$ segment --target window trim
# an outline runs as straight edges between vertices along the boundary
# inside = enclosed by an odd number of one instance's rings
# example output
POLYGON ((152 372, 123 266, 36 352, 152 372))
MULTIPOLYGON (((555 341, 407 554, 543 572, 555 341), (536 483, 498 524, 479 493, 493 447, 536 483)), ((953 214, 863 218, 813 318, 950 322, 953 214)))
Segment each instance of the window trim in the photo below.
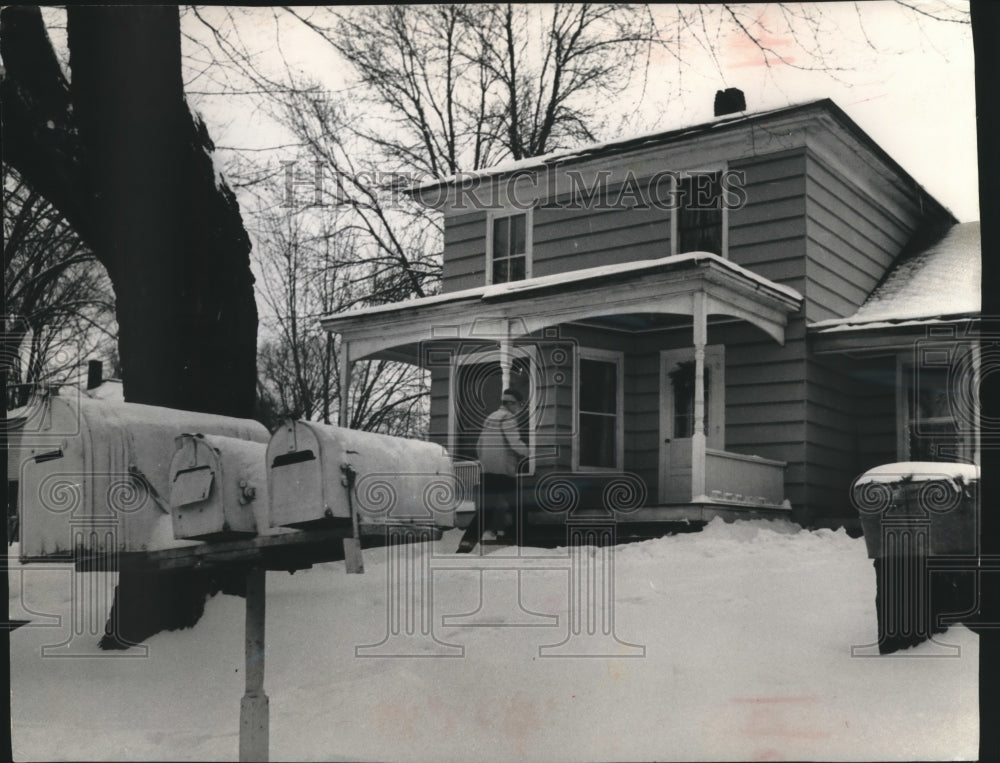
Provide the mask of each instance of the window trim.
MULTIPOLYGON (((500 348, 495 345, 485 345, 465 352, 454 353, 448 369, 448 430, 447 437, 449 458, 454 459, 456 451, 457 417, 455 408, 457 389, 457 372, 460 365, 491 362, 500 362, 500 348)), ((527 471, 519 473, 523 476, 534 476, 535 472, 537 441, 536 416, 532 415, 531 402, 537 400, 538 392, 536 382, 539 354, 537 344, 512 344, 510 350, 512 360, 516 357, 525 357, 529 360, 532 370, 529 374, 528 446, 529 458, 527 471)))
POLYGON ((533 217, 534 207, 526 209, 513 211, 509 210, 492 210, 487 213, 486 228, 486 258, 485 285, 493 285, 493 237, 494 221, 498 219, 509 218, 519 215, 525 215, 525 280, 532 278, 533 252, 533 217))
POLYGON ((591 472, 602 473, 623 471, 624 465, 624 352, 580 347, 574 355, 573 396, 573 407, 572 420, 574 427, 572 439, 572 472, 591 472), (611 467, 580 466, 580 442, 581 430, 579 425, 580 407, 580 359, 614 362, 616 366, 617 391, 616 398, 616 465, 611 467))
MULTIPOLYGON (((674 175, 671 180, 672 198, 677 198, 679 175, 688 175, 695 173, 718 172, 723 175, 729 170, 728 163, 724 161, 718 164, 706 166, 697 166, 677 171, 678 175, 674 175)), ((729 210, 727 205, 723 204, 721 210, 721 251, 718 255, 725 259, 729 259, 729 210)), ((677 209, 671 209, 670 218, 670 255, 675 256, 683 253, 678 251, 679 244, 678 219, 677 209)))

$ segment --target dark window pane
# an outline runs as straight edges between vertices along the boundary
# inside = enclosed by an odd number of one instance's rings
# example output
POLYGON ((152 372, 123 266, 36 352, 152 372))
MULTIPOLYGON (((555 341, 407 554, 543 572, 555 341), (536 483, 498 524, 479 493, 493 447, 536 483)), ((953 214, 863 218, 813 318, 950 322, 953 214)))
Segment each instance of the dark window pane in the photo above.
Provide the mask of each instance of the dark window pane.
POLYGON ((721 195, 720 176, 718 172, 711 173, 694 173, 681 180, 684 193, 683 204, 686 209, 700 211, 713 211, 721 208, 721 195))
MULTIPOLYGON (((669 374, 673 390, 674 438, 688 438, 692 436, 694 431, 694 390, 695 366, 694 361, 686 361, 679 364, 676 370, 669 374)), ((710 401, 708 392, 710 388, 709 379, 709 368, 704 368, 704 389, 705 415, 707 420, 710 401)))
POLYGON ((680 208, 677 210, 678 222, 677 228, 678 240, 677 252, 706 251, 718 254, 722 253, 722 204, 720 177, 719 173, 701 173, 681 179, 680 188, 682 192, 680 208))
POLYGON ((512 246, 510 250, 511 254, 522 254, 526 252, 526 239, 525 235, 526 215, 520 214, 510 218, 512 229, 511 234, 512 246))
POLYGON ((586 359, 580 359, 580 411, 607 413, 613 414, 617 412, 617 367, 614 362, 586 359))
POLYGON ((505 258, 500 259, 495 259, 493 263, 493 283, 499 284, 508 282, 509 278, 509 260, 505 258))
POLYGON ((949 368, 921 368, 910 372, 910 388, 908 392, 910 461, 963 461, 971 457, 956 424, 952 411, 949 383, 949 368))
POLYGON ((509 259, 509 281, 514 281, 523 280, 525 277, 525 256, 520 256, 518 257, 513 257, 509 259))
POLYGON ((494 258, 499 258, 508 256, 510 252, 509 247, 509 218, 499 218, 494 220, 493 225, 493 254, 494 258))
POLYGON ((579 454, 579 466, 606 468, 615 468, 617 447, 616 440, 616 418, 612 416, 597 415, 580 413, 579 454))

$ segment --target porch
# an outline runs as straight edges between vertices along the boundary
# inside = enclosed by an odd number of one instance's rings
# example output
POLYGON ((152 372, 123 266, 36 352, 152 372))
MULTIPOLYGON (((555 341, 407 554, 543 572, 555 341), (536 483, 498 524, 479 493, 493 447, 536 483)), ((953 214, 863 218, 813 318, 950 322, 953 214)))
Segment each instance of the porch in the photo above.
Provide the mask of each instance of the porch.
MULTIPOLYGON (((585 472, 524 475, 521 480, 523 522, 536 525, 564 524, 571 517, 597 519, 601 517, 630 525, 709 521, 717 516, 727 521, 741 518, 786 518, 792 508, 784 496, 784 478, 785 462, 706 448, 706 495, 697 500, 668 503, 647 500, 645 487, 634 473, 585 472), (555 502, 539 493, 558 494, 555 502)), ((474 460, 456 460, 454 464, 456 477, 461 487, 458 525, 464 527, 483 504, 481 464, 474 460)), ((690 472, 686 475, 670 475, 666 478, 682 490, 690 490, 690 472)))
MULTIPOLYGON (((523 433, 533 457, 524 465, 523 484, 532 494, 546 475, 572 475, 582 482, 605 482, 615 474, 632 476, 642 503, 619 515, 620 521, 649 522, 709 519, 713 516, 788 515, 782 460, 757 455, 743 444, 738 453, 727 450, 724 340, 727 327, 755 327, 780 348, 789 315, 799 310, 800 295, 712 254, 698 253, 530 279, 331 316, 323 320, 324 328, 342 334, 342 377, 348 380, 354 361, 381 358, 410 362, 432 371, 432 437, 461 460, 475 459, 475 440, 484 417, 498 406, 500 389, 520 385, 529 402, 523 433)), ((529 495, 529 521, 544 524, 566 522, 565 513, 541 510, 529 495)), ((476 495, 475 468, 466 464, 457 471, 476 495)))

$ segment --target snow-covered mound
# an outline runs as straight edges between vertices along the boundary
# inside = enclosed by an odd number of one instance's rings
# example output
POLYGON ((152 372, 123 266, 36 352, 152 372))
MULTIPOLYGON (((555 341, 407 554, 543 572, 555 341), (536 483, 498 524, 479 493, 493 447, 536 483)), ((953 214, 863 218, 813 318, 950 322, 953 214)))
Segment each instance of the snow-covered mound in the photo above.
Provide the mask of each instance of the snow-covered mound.
MULTIPOLYGON (((827 530, 807 532, 785 522, 749 521, 726 525, 716 519, 701 532, 618 546, 610 556, 583 549, 581 570, 613 571, 614 588, 583 587, 595 596, 610 589, 612 605, 596 613, 596 633, 601 634, 602 615, 613 611, 613 635, 596 657, 555 657, 552 649, 570 636, 570 563, 566 549, 521 549, 493 549, 486 558, 453 555, 462 531, 452 531, 435 544, 430 558, 433 638, 423 637, 417 621, 406 644, 424 657, 361 657, 355 648, 384 642, 387 629, 387 550, 365 551, 366 575, 347 575, 341 562, 294 574, 268 572, 266 689, 270 698, 271 760, 502 761, 869 759, 964 759, 977 757, 978 637, 960 625, 898 657, 852 657, 852 648, 876 641, 875 576, 862 539, 827 530), (940 660, 941 643, 959 648, 955 657, 940 660)), ((243 600, 227 596, 214 597, 195 629, 156 635, 147 642, 148 652, 99 653, 94 636, 71 638, 73 576, 67 568, 12 571, 11 616, 36 622, 11 633, 12 735, 17 760, 236 760, 239 704, 243 691, 243 600), (40 656, 41 647, 66 642, 76 657, 40 656)), ((76 618, 84 630, 101 627, 106 610, 76 618)))

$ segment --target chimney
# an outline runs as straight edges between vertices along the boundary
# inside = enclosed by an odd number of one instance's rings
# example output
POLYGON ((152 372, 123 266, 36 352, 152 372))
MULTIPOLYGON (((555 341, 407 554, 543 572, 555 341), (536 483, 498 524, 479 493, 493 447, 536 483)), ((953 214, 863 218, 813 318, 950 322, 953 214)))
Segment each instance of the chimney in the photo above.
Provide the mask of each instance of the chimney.
POLYGON ((746 111, 746 103, 744 94, 739 88, 728 88, 725 90, 720 90, 716 92, 714 104, 714 115, 717 117, 739 112, 746 111))
POLYGON ((88 363, 87 390, 91 390, 99 386, 103 383, 102 370, 102 361, 98 360, 90 360, 88 363))

